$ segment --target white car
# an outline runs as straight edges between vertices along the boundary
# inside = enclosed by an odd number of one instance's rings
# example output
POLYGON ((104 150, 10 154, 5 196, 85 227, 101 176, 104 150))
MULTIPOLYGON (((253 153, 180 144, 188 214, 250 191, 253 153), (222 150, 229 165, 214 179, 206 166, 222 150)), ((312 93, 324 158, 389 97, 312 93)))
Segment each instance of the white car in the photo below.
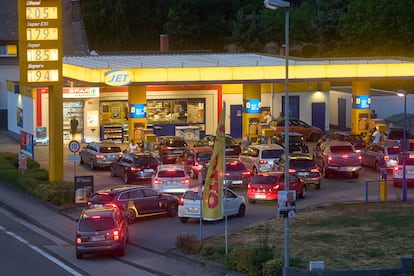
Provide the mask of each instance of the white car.
MULTIPOLYGON (((407 187, 414 187, 414 152, 409 152, 407 153, 407 157, 405 161, 405 168, 406 172, 405 177, 407 185, 407 187)), ((394 167, 393 172, 393 186, 396 187, 402 187, 403 185, 404 171, 404 164, 403 157, 400 156, 399 160, 398 161, 398 165, 394 167)))
POLYGON ((284 153, 284 148, 277 144, 261 144, 257 145, 251 145, 244 149, 240 155, 238 159, 255 175, 265 172, 279 170, 281 157, 284 153))
POLYGON ((190 176, 187 173, 183 165, 176 164, 163 164, 159 165, 156 173, 152 178, 152 188, 160 192, 167 193, 171 193, 175 194, 178 193, 182 194, 183 193, 190 188, 191 180, 190 176))
MULTIPOLYGON (((181 223, 186 223, 189 218, 193 218, 200 219, 200 201, 201 195, 199 187, 195 187, 184 192, 180 200, 178 208, 178 216, 181 223)), ((235 215, 239 217, 243 217, 245 215, 246 205, 244 197, 235 193, 235 192, 228 188, 223 190, 223 213, 221 218, 217 219, 207 219, 203 218, 203 220, 218 220, 223 218, 226 216, 230 216, 235 215)))

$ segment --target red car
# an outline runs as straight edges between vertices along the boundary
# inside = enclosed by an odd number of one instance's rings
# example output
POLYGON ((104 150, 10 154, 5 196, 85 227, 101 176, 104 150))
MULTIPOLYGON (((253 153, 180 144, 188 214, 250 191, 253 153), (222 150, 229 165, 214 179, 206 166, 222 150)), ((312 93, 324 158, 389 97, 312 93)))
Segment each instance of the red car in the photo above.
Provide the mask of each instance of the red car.
MULTIPOLYGON (((250 182, 247 187, 247 196, 249 203, 255 203, 259 200, 263 201, 276 200, 278 199, 278 191, 284 191, 284 182, 285 177, 284 172, 269 172, 264 174, 255 175, 250 182)), ((289 177, 289 190, 296 190, 297 198, 304 198, 307 190, 305 182, 299 178, 294 175, 290 174, 289 177)))
POLYGON ((182 155, 178 156, 176 160, 176 164, 183 165, 185 169, 191 178, 196 179, 199 173, 203 167, 203 165, 210 161, 213 152, 213 148, 208 146, 209 147, 196 147, 185 150, 182 155))

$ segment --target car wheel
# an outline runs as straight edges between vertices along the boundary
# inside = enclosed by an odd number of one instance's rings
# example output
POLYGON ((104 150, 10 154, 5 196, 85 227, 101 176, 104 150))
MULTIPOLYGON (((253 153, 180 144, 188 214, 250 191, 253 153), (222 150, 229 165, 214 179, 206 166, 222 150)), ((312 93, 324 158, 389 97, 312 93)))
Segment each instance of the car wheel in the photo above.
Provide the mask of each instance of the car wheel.
POLYGON ((189 172, 189 176, 193 179, 196 179, 196 175, 194 170, 193 169, 192 167, 189 172))
POLYGON ((76 252, 76 258, 79 259, 83 259, 83 254, 78 252, 76 252))
POLYGON ((124 175, 123 179, 126 184, 128 184, 132 181, 131 180, 129 177, 127 172, 124 172, 124 175))
POLYGON ((310 141, 312 142, 316 142, 321 138, 319 134, 315 133, 312 133, 310 137, 310 141))
POLYGON ((167 208, 168 210, 168 214, 170 217, 174 217, 177 216, 178 211, 178 207, 176 203, 173 202, 169 204, 167 208))
POLYGON ((179 217, 180 222, 183 223, 187 223, 188 219, 188 217, 179 217))
POLYGON ((110 175, 111 177, 115 177, 116 175, 115 170, 111 165, 110 170, 110 175))
POLYGON ((133 224, 136 220, 136 215, 134 210, 132 209, 127 209, 125 212, 125 217, 128 223, 129 224, 133 224))
POLYGON ((306 196, 307 190, 306 186, 304 186, 301 191, 300 198, 305 198, 306 196))
POLYGON ((245 213, 246 207, 243 203, 239 208, 239 210, 237 216, 240 217, 244 217, 245 213))
POLYGON ((90 159, 90 168, 91 170, 95 170, 95 167, 93 159, 90 159))
POLYGON ((248 202, 252 204, 255 204, 256 202, 256 200, 252 199, 248 199, 248 202))

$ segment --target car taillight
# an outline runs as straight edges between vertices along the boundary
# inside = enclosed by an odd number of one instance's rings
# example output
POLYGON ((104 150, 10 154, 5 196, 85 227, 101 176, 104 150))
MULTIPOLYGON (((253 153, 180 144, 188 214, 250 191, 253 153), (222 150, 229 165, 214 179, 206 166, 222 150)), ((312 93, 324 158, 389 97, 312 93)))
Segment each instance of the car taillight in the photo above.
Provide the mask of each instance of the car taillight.
POLYGON ((76 244, 81 244, 82 242, 82 237, 80 235, 76 235, 76 244))
POLYGON ((358 158, 359 161, 362 161, 362 156, 359 155, 358 158))
POLYGON ((266 164, 269 162, 266 160, 259 160, 259 164, 266 164))
POLYGON ((295 169, 289 168, 289 173, 295 173, 297 171, 295 169))
POLYGON ((389 155, 388 157, 387 155, 383 157, 385 161, 388 161, 389 159, 389 155))
POLYGON ((115 230, 112 235, 113 240, 119 240, 120 238, 120 232, 117 230, 115 230))
POLYGON ((104 157, 104 155, 100 155, 98 154, 94 156, 99 159, 103 159, 104 157))
POLYGON ((163 181, 159 179, 154 179, 153 183, 159 185, 163 183, 163 181))
POLYGON ((184 205, 184 199, 182 196, 179 200, 179 203, 178 204, 182 206, 184 205))
POLYGON ((247 186, 248 189, 251 189, 252 188, 250 182, 247 186))
POLYGON ((274 190, 278 190, 280 187, 280 185, 278 184, 274 186, 273 187, 274 190))
POLYGON ((343 154, 342 157, 344 159, 346 159, 350 156, 347 154, 343 154))
POLYGON ((397 172, 403 169, 401 168, 403 167, 397 166, 395 166, 394 169, 395 172, 397 172))
POLYGON ((244 172, 242 173, 244 177, 245 176, 250 176, 251 174, 251 172, 249 171, 244 172))
POLYGON ((332 161, 332 157, 330 156, 327 158, 329 163, 330 162, 332 161))
POLYGON ((315 173, 319 173, 319 169, 315 168, 314 168, 310 170, 312 171, 310 172, 315 173))
POLYGON ((181 180, 181 183, 187 185, 191 184, 190 183, 190 180, 189 179, 188 179, 181 180))
POLYGON ((133 167, 135 166, 129 168, 131 169, 129 170, 134 171, 141 171, 141 168, 137 167, 133 167))

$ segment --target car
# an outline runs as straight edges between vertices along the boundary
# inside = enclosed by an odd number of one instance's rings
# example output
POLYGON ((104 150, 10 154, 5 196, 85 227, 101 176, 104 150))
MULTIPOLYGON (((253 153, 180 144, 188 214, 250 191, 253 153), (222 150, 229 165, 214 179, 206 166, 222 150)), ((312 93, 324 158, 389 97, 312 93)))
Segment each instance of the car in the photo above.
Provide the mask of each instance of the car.
MULTIPOLYGON (((321 181, 321 173, 319 168, 313 159, 311 155, 303 153, 290 153, 289 156, 289 172, 297 177, 302 179, 308 187, 312 187, 315 189, 320 189, 321 181)), ((282 170, 284 171, 285 161, 285 155, 283 155, 281 159, 282 170)))
MULTIPOLYGON (((288 132, 289 150, 290 153, 296 152, 307 153, 309 152, 309 148, 307 144, 306 146, 305 140, 302 134, 295 132, 288 132)), ((283 132, 276 132, 273 137, 274 143, 277 144, 281 145, 283 148, 285 144, 285 133, 283 132)))
POLYGON ((181 194, 190 187, 191 183, 191 179, 185 170, 184 166, 177 164, 163 164, 158 167, 156 174, 152 178, 152 188, 157 191, 177 194, 177 193, 181 194))
POLYGON ((281 157, 285 151, 283 147, 279 145, 275 144, 260 144, 258 145, 251 145, 244 149, 239 156, 238 160, 246 165, 246 166, 252 173, 254 175, 264 172, 269 171, 279 170, 280 166, 279 162, 281 157))
POLYGON ((149 187, 141 185, 122 185, 114 187, 100 190, 93 196, 89 199, 88 204, 89 207, 98 207, 109 204, 113 204, 119 207, 123 212, 128 224, 131 224, 135 222, 137 218, 152 216, 165 215, 173 217, 177 215, 178 198, 176 196, 169 194, 161 193, 149 187))
MULTIPOLYGON (((229 135, 225 135, 225 153, 226 157, 233 158, 237 158, 238 156, 241 152, 241 143, 237 142, 233 137, 229 135)), ((214 147, 214 144, 216 137, 215 135, 206 135, 200 140, 194 144, 194 147, 203 147, 207 146, 214 147)))
POLYGON ((407 185, 407 187, 414 187, 414 153, 410 152, 407 152, 405 162, 404 161, 404 156, 402 155, 399 156, 398 165, 395 166, 393 170, 393 186, 396 187, 402 187, 403 185, 404 173, 404 166, 405 168, 405 178, 407 185))
MULTIPOLYGON (((200 191, 200 187, 195 187, 184 192, 180 199, 180 202, 178 208, 178 217, 181 223, 187 223, 188 219, 193 218, 200 220, 201 195, 200 191)), ((227 216, 231 216, 244 217, 246 209, 246 205, 245 200, 243 196, 239 195, 229 188, 223 188, 223 211, 221 219, 227 216)), ((203 218, 203 220, 208 220, 210 221, 215 219, 207 219, 203 218)))
POLYGON ((350 175, 354 178, 359 178, 359 173, 362 167, 362 158, 360 153, 356 152, 355 148, 350 142, 342 141, 328 141, 317 144, 313 152, 315 161, 320 168, 322 174, 324 178, 331 178, 329 177, 345 174, 350 175))
POLYGON ((160 160, 162 164, 173 164, 176 162, 176 158, 182 154, 188 147, 188 145, 186 141, 181 137, 177 136, 158 136, 156 139, 155 150, 159 152, 158 153, 160 160))
MULTIPOLYGON (((248 185, 247 190, 247 194, 248 202, 253 204, 259 201, 273 201, 278 199, 278 191, 284 191, 285 183, 285 172, 267 172, 262 174, 254 175, 251 181, 248 185)), ((307 188, 306 184, 303 179, 299 178, 292 174, 289 174, 289 190, 296 190, 297 197, 303 198, 306 196, 307 188)))
MULTIPOLYGON (((232 158, 225 159, 225 168, 223 180, 224 184, 228 187, 247 187, 247 185, 250 181, 251 176, 251 172, 243 163, 236 159, 232 158)), ((208 170, 209 163, 206 163, 202 170, 202 174, 203 184, 205 181, 208 170)))
POLYGON ((372 144, 368 145, 367 148, 361 151, 362 163, 363 166, 370 167, 375 169, 379 172, 383 167, 389 170, 393 169, 394 166, 398 165, 398 157, 401 151, 398 143, 392 142, 381 142, 383 143, 372 144))
POLYGON ((119 159, 123 152, 122 153, 121 147, 117 144, 113 142, 108 142, 93 142, 89 143, 79 151, 80 159, 80 164, 89 164, 91 170, 94 170, 98 168, 109 168, 113 162, 119 159))
POLYGON ((360 134, 353 133, 344 131, 336 131, 325 134, 318 142, 318 143, 326 141, 347 141, 351 143, 354 147, 356 151, 360 151, 366 148, 367 145, 364 140, 363 136, 360 134))
MULTIPOLYGON (((386 136, 385 140, 392 142, 400 143, 404 138, 404 128, 400 127, 391 127, 393 128, 389 128, 389 130, 386 134, 386 136)), ((412 136, 409 130, 406 130, 405 135, 406 135, 406 139, 411 139, 412 137, 412 136)))
POLYGON ((126 153, 122 154, 120 158, 111 164, 110 169, 110 174, 113 178, 117 176, 123 178, 124 182, 127 184, 137 180, 151 180, 161 162, 152 154, 148 152, 136 152, 134 153, 126 153))
MULTIPOLYGON (((289 119, 289 127, 288 131, 291 132, 296 132, 302 134, 307 141, 316 142, 324 135, 324 133, 320 128, 310 125, 305 122, 298 119, 290 118, 289 119)), ((284 132, 285 130, 285 118, 281 117, 271 121, 269 124, 270 128, 272 128, 275 132, 284 132)))
POLYGON ((184 151, 183 154, 176 158, 176 164, 182 164, 186 170, 189 174, 191 178, 196 179, 199 173, 202 169, 204 164, 210 161, 213 152, 213 148, 208 146, 209 147, 196 147, 190 148, 184 151))
POLYGON ((119 208, 115 206, 104 206, 97 208, 86 208, 82 210, 76 228, 75 248, 77 259, 82 259, 84 254, 95 253, 116 253, 120 256, 125 256, 125 247, 129 238, 129 233, 128 224, 119 208))

